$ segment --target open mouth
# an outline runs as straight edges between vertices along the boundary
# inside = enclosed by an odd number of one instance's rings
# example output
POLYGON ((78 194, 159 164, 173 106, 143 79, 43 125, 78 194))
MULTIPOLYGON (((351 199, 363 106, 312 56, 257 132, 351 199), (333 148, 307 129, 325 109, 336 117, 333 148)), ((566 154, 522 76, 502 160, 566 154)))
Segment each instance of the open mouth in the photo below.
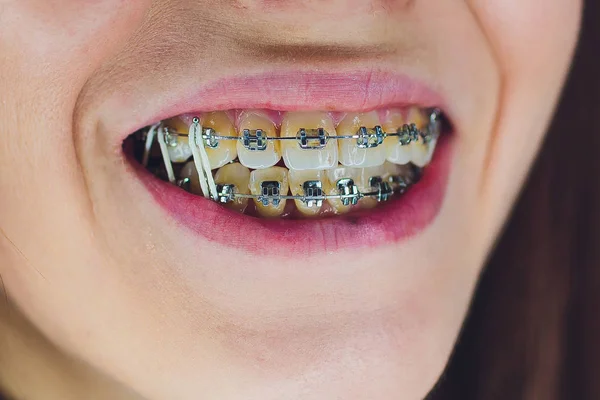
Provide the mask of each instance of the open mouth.
POLYGON ((143 181, 158 202, 181 222, 211 240, 218 240, 207 232, 216 228, 239 233, 243 247, 259 250, 270 240, 287 240, 286 247, 302 246, 320 236, 319 244, 328 249, 353 245, 393 241, 416 233, 433 220, 441 205, 446 182, 448 157, 444 155, 452 128, 440 106, 385 105, 355 112, 339 111, 310 111, 304 104, 300 110, 257 108, 234 108, 188 113, 168 117, 136 131, 125 139, 123 146, 143 181))
POLYGON ((322 218, 371 209, 402 195, 419 181, 433 157, 442 128, 442 115, 439 109, 428 110, 414 107, 407 109, 385 109, 361 113, 304 112, 282 112, 267 110, 233 110, 175 117, 145 128, 130 137, 137 160, 158 178, 168 181, 191 193, 210 199, 238 212, 262 218, 322 218))

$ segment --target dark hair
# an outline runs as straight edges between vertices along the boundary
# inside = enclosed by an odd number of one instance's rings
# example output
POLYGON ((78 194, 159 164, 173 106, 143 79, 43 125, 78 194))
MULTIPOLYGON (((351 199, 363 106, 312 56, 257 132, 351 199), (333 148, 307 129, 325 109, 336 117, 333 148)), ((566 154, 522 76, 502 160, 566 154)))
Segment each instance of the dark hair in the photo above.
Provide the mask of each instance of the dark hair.
POLYGON ((588 0, 585 5, 582 34, 573 65, 562 99, 543 147, 516 207, 483 272, 465 325, 446 371, 430 395, 430 400, 517 400, 600 399, 600 23, 600 1, 588 0))

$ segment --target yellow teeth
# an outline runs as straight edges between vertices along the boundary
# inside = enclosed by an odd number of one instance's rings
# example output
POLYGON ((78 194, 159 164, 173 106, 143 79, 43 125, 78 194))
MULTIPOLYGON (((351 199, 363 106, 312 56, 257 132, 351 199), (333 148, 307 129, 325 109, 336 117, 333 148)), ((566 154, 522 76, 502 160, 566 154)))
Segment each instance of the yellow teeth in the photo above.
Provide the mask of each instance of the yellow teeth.
MULTIPOLYGON (((287 195, 289 190, 288 175, 288 169, 281 167, 270 167, 270 168, 255 170, 251 172, 249 186, 251 194, 256 195, 262 195, 262 186, 263 182, 278 182, 280 186, 280 195, 287 195)), ((270 203, 266 205, 256 199, 254 199, 258 213, 264 217, 278 217, 282 215, 285 209, 286 204, 286 200, 281 200, 278 205, 270 203)))
MULTIPOLYGON (((241 142, 237 142, 237 152, 240 163, 249 168, 256 169, 261 169, 271 167, 277 164, 281 158, 280 141, 268 141, 266 149, 261 151, 254 151, 246 149, 241 142)), ((245 129, 256 130, 261 129, 267 137, 277 137, 277 131, 273 122, 263 113, 259 111, 243 111, 239 117, 239 129, 240 135, 245 129)))
MULTIPOLYGON (((222 185, 229 184, 233 184, 235 187, 235 192, 241 194, 250 194, 249 184, 250 180, 250 170, 244 166, 238 163, 231 163, 220 168, 216 173, 215 178, 215 182, 222 185)), ((234 200, 225 204, 226 207, 243 213, 247 207, 248 203, 248 199, 244 198, 237 198, 234 200)))
MULTIPOLYGON (((211 148, 207 146, 206 150, 211 167, 213 169, 219 168, 228 163, 234 160, 237 156, 236 141, 230 140, 220 140, 216 148, 211 148)), ((211 112, 202 116, 201 121, 202 128, 208 128, 212 129, 220 135, 227 136, 237 136, 234 126, 225 112, 211 112)))
MULTIPOLYGON (((387 156, 385 147, 381 145, 371 148, 358 148, 356 139, 347 139, 343 140, 339 140, 339 161, 343 166, 358 167, 364 168, 381 165, 385 162, 387 156)), ((374 111, 366 113, 350 113, 345 116, 338 126, 337 131, 339 136, 352 135, 356 135, 361 127, 365 127, 371 129, 380 124, 379 118, 377 112, 374 111)))
MULTIPOLYGON (((168 151, 170 160, 175 163, 180 163, 185 162, 192 156, 192 152, 189 146, 187 136, 178 136, 176 146, 168 146, 168 151)), ((182 121, 181 119, 176 117, 165 121, 165 126, 176 132, 181 133, 187 134, 189 130, 189 126, 182 121)))
POLYGON ((191 193, 202 196, 203 194, 200 184, 199 180, 199 176, 194 162, 190 161, 184 165, 179 175, 180 179, 184 179, 188 178, 190 180, 189 187, 191 193))
MULTIPOLYGON (((338 165, 338 152, 336 140, 330 140, 321 148, 317 148, 303 149, 296 140, 288 140, 282 142, 282 151, 285 164, 290 170, 306 170, 327 169, 338 165)), ((336 136, 336 131, 334 123, 330 115, 324 112, 287 112, 283 118, 281 128, 281 137, 292 137, 296 138, 301 129, 311 130, 308 135, 321 128, 330 136, 336 136)), ((309 144, 318 143, 318 139, 311 139, 309 144)))
MULTIPOLYGON (((411 161, 412 155, 412 149, 410 145, 406 146, 402 146, 399 141, 398 137, 390 137, 385 140, 384 148, 386 149, 387 160, 393 163, 400 164, 407 164, 411 161)), ((406 123, 400 110, 396 109, 393 109, 386 112, 382 126, 385 132, 394 133, 406 123)))
MULTIPOLYGON (((309 170, 305 171, 289 170, 288 175, 290 188, 292 195, 299 196, 306 195, 304 188, 305 183, 311 181, 317 181, 321 182, 323 192, 324 194, 325 187, 328 186, 326 172, 322 170, 309 170)), ((300 200, 294 200, 297 208, 304 216, 315 216, 319 214, 322 208, 322 203, 320 206, 316 203, 309 207, 306 203, 300 200)))
MULTIPOLYGON (((365 193, 371 192, 377 190, 371 186, 370 181, 372 177, 384 177, 389 170, 387 166, 382 165, 378 166, 360 169, 357 172, 358 177, 355 181, 357 185, 360 192, 365 193)), ((359 202, 360 208, 370 209, 376 207, 378 203, 377 199, 372 197, 363 197, 359 202)))
MULTIPOLYGON (((411 148, 411 159, 412 163, 419 167, 425 167, 431 160, 431 156, 433 152, 430 152, 430 144, 425 144, 420 136, 417 142, 414 142, 407 146, 411 148)), ((426 127, 427 119, 423 112, 417 108, 411 108, 408 113, 408 119, 409 123, 414 124, 420 130, 426 127)), ((433 142, 433 147, 436 145, 433 142)))
MULTIPOLYGON (((355 185, 359 176, 358 172, 359 170, 355 168, 341 167, 336 167, 326 171, 327 178, 324 183, 324 188, 327 195, 338 195, 339 191, 336 183, 341 179, 349 178, 355 181, 355 185)), ((335 214, 343 214, 349 212, 352 208, 352 204, 344 205, 342 200, 333 198, 327 200, 331 208, 335 214)))

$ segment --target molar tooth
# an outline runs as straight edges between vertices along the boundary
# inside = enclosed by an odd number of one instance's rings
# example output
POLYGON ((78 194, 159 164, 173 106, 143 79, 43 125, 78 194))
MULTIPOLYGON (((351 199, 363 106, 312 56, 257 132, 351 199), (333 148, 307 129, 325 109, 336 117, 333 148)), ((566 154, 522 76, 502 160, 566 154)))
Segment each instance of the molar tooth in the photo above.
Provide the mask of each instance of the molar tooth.
POLYGON ((203 194, 200 184, 199 180, 199 176, 194 162, 189 160, 182 168, 179 175, 179 179, 189 179, 189 189, 191 193, 202 196, 203 194))
MULTIPOLYGON (((169 156, 172 162, 177 163, 185 162, 192 156, 192 152, 189 146, 187 136, 182 136, 180 135, 176 137, 176 146, 167 145, 169 156)), ((165 125, 173 134, 180 133, 187 134, 189 130, 189 126, 179 118, 175 117, 165 121, 165 125)))
MULTIPOLYGON (((412 144, 403 146, 401 145, 397 136, 394 136, 386 138, 384 147, 386 150, 387 156, 387 160, 396 164, 407 164, 411 161, 412 155, 412 144)), ((402 113, 399 109, 390 109, 385 115, 383 124, 382 125, 385 132, 390 133, 396 133, 405 123, 402 113)))
MULTIPOLYGON (((219 168, 232 161, 237 157, 236 140, 220 140, 216 148, 205 146, 211 167, 213 169, 219 168)), ((214 130, 216 135, 229 136, 237 136, 236 131, 226 112, 211 112, 204 114, 201 118, 201 124, 203 128, 209 128, 214 130)))
MULTIPOLYGON (((327 195, 338 195, 339 191, 336 183, 341 179, 348 178, 353 179, 355 183, 359 177, 359 169, 346 167, 336 167, 326 171, 326 178, 324 184, 324 190, 327 195)), ((341 199, 331 198, 327 200, 332 209, 335 214, 343 214, 349 212, 353 205, 344 205, 341 199)))
MULTIPOLYGON (((338 152, 336 140, 329 140, 323 148, 314 149, 302 149, 296 140, 287 140, 282 142, 282 151, 284 160, 287 167, 291 170, 302 170, 325 169, 336 166, 338 162, 338 152)), ((336 136, 336 131, 334 123, 330 115, 324 112, 287 112, 283 118, 281 128, 281 137, 297 137, 298 133, 301 129, 317 129, 322 128, 330 136, 336 136)))
MULTIPOLYGON (((322 186, 323 193, 325 193, 325 189, 328 185, 326 172, 322 170, 309 170, 303 171, 293 170, 289 170, 288 175, 290 188, 292 195, 305 195, 304 190, 304 184, 308 181, 320 181, 322 186)), ((301 200, 294 200, 297 208, 303 215, 312 216, 318 215, 320 213, 322 206, 313 205, 311 208, 306 203, 301 200)))
MULTIPOLYGON (((344 139, 339 141, 339 159, 340 163, 346 166, 362 167, 363 168, 381 165, 385 162, 386 156, 386 151, 383 144, 377 146, 372 148, 358 148, 356 139, 344 139)), ((345 116, 338 126, 337 131, 339 136, 352 135, 356 135, 361 127, 365 127, 371 129, 380 124, 379 117, 376 111, 372 111, 367 113, 350 113, 345 116)))
MULTIPOLYGON (((215 175, 215 183, 222 185, 231 184, 235 185, 235 189, 236 193, 245 194, 250 194, 249 184, 250 178, 250 170, 244 166, 238 163, 231 163, 220 168, 215 175)), ((248 205, 248 198, 237 198, 232 201, 225 204, 226 207, 243 213, 248 205)))
MULTIPOLYGON (((262 195, 262 183, 264 182, 271 181, 278 182, 280 186, 280 195, 287 195, 289 188, 287 169, 282 167, 272 167, 264 169, 251 171, 250 177, 249 188, 252 195, 262 195)), ((278 217, 282 215, 284 211, 286 203, 285 199, 280 200, 278 205, 271 203, 265 205, 257 199, 254 199, 258 213, 262 216, 267 217, 278 217)))
MULTIPOLYGON (((258 169, 268 168, 277 164, 281 158, 280 141, 268 141, 266 149, 253 151, 246 149, 239 140, 237 143, 237 152, 240 163, 249 168, 258 169)), ((259 111, 251 110, 242 112, 239 117, 239 128, 240 136, 245 129, 256 130, 260 129, 264 132, 265 136, 276 137, 277 133, 275 125, 265 114, 259 111)))
MULTIPOLYGON (((410 147, 411 149, 411 159, 412 163, 419 167, 424 167, 431 161, 431 157, 433 153, 430 149, 431 147, 435 148, 435 143, 431 146, 432 142, 425 144, 422 137, 419 136, 418 141, 411 143, 410 147)), ((415 124, 418 129, 421 130, 426 127, 427 122, 427 118, 424 112, 418 108, 412 107, 408 113, 408 120, 410 124, 415 124)))

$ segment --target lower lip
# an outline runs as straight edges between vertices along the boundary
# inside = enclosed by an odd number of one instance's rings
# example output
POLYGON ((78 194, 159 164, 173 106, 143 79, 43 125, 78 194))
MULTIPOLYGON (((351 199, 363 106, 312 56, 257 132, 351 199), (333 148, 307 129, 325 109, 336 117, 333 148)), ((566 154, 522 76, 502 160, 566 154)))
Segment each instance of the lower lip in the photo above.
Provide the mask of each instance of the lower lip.
POLYGON ((191 194, 176 186, 158 179, 134 160, 130 160, 136 174, 162 209, 181 226, 195 233, 204 243, 209 242, 262 255, 278 255, 293 256, 297 254, 335 252, 348 248, 371 248, 402 241, 418 234, 433 222, 442 205, 448 180, 453 135, 443 135, 439 141, 434 158, 425 171, 421 180, 401 197, 374 209, 358 213, 317 220, 258 219, 233 211, 203 197, 191 194))

